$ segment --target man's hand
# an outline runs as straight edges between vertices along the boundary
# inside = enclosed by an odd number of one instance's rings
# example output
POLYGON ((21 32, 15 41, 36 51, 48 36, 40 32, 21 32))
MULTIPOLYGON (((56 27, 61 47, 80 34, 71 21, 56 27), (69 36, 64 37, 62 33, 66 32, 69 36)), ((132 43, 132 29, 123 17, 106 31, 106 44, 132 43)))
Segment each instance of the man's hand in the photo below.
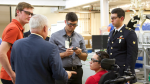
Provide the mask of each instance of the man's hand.
POLYGON ((75 53, 81 60, 86 61, 87 57, 87 53, 82 52, 82 49, 81 49, 77 47, 76 48, 78 49, 74 50, 75 53))
POLYGON ((77 47, 76 46, 77 49, 73 51, 77 54, 75 55, 80 55, 82 53, 82 49, 81 49, 77 47))
POLYGON ((74 51, 71 49, 74 47, 66 49, 66 52, 64 54, 65 56, 69 56, 73 54, 74 51))
POLYGON ((68 75, 68 78, 69 80, 72 75, 73 74, 77 74, 77 72, 73 71, 66 71, 68 75))
POLYGON ((60 54, 61 59, 62 58, 72 55, 74 51, 71 49, 74 47, 66 49, 66 51, 61 53, 60 54))
POLYGON ((11 76, 10 76, 12 80, 13 84, 15 84, 16 75, 14 71, 11 76))

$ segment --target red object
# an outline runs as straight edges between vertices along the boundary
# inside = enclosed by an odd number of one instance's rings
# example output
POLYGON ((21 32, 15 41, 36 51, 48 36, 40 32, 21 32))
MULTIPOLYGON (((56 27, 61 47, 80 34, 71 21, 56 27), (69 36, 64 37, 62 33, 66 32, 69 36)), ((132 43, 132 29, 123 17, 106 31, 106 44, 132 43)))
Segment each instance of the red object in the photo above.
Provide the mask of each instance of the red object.
POLYGON ((103 74, 107 73, 107 71, 105 70, 101 70, 103 71, 100 71, 94 75, 90 76, 86 81, 85 84, 98 84, 100 79, 103 74))
POLYGON ((107 28, 108 33, 109 32, 110 32, 111 27, 109 25, 107 28))
MULTIPOLYGON (((9 24, 7 26, 4 30, 2 36, 2 41, 4 41, 12 44, 17 40, 23 38, 23 33, 24 29, 20 23, 15 19, 12 19, 12 22, 9 24)), ((0 78, 3 79, 7 80, 11 80, 10 76, 9 76, 3 67, 1 69, 0 78)), ((10 57, 12 45, 11 47, 7 53, 8 59, 10 64, 10 57)))
POLYGON ((130 10, 126 10, 126 12, 130 12, 130 10))

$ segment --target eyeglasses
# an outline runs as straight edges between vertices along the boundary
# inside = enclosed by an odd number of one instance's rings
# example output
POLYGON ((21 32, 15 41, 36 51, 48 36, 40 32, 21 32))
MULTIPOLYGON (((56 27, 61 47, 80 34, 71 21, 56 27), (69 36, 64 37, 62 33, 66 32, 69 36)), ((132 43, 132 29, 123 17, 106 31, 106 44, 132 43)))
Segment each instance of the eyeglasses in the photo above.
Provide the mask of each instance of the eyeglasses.
POLYGON ((111 17, 111 20, 114 20, 119 17, 111 17))
POLYGON ((27 14, 33 16, 35 14, 28 12, 30 11, 21 10, 23 11, 27 14))
POLYGON ((101 62, 93 58, 91 58, 91 62, 101 62))
POLYGON ((74 26, 73 27, 79 26, 77 25, 79 24, 74 24, 66 22, 68 23, 66 24, 70 27, 74 26))

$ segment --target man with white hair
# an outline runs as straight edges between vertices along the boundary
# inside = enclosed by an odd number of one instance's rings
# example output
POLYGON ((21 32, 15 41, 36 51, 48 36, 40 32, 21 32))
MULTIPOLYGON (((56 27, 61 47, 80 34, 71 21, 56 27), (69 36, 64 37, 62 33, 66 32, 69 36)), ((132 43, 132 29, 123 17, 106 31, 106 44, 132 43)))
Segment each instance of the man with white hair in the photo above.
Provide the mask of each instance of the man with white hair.
POLYGON ((13 44, 11 55, 11 66, 13 70, 16 74, 16 83, 14 84, 55 84, 55 80, 62 80, 64 83, 67 82, 68 78, 70 78, 72 74, 72 73, 76 74, 75 72, 71 72, 67 71, 67 73, 63 67, 62 68, 62 63, 57 46, 48 42, 48 41, 43 40, 46 38, 48 31, 48 21, 46 17, 42 15, 35 15, 30 19, 29 23, 31 34, 26 38, 18 40, 13 44))

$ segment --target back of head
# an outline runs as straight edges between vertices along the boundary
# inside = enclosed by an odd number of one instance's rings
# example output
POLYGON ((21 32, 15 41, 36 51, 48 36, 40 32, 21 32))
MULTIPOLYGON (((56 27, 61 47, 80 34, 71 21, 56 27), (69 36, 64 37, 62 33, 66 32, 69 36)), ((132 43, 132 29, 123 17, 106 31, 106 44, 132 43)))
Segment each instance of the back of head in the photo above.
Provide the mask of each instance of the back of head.
POLYGON ((24 8, 33 9, 35 8, 30 4, 25 2, 22 2, 18 3, 17 7, 16 5, 15 16, 17 16, 17 10, 22 11, 23 11, 24 8))
POLYGON ((32 16, 29 22, 30 30, 31 32, 32 30, 33 29, 38 29, 42 30, 44 26, 48 26, 48 20, 46 16, 40 15, 37 14, 37 15, 32 16))
POLYGON ((119 18, 123 16, 125 19, 125 11, 123 9, 119 8, 116 8, 112 10, 111 13, 112 14, 117 14, 117 15, 119 18))
POLYGON ((106 58, 109 58, 109 54, 103 51, 99 51, 95 53, 98 55, 98 60, 100 64, 102 62, 100 61, 106 58))
MULTIPOLYGON (((109 54, 107 54, 107 53, 103 51, 96 52, 97 56, 98 54, 100 58, 98 59, 102 60, 99 62, 101 62, 101 66, 103 69, 110 70, 109 68, 111 68, 111 65, 115 64, 115 60, 113 59, 107 59, 109 58, 109 54)), ((116 78, 116 76, 114 72, 109 72, 107 73, 106 73, 102 75, 98 84, 104 84, 105 81, 116 78)))
POLYGON ((73 12, 70 12, 66 14, 66 21, 72 21, 70 22, 78 21, 78 19, 77 15, 73 12))

